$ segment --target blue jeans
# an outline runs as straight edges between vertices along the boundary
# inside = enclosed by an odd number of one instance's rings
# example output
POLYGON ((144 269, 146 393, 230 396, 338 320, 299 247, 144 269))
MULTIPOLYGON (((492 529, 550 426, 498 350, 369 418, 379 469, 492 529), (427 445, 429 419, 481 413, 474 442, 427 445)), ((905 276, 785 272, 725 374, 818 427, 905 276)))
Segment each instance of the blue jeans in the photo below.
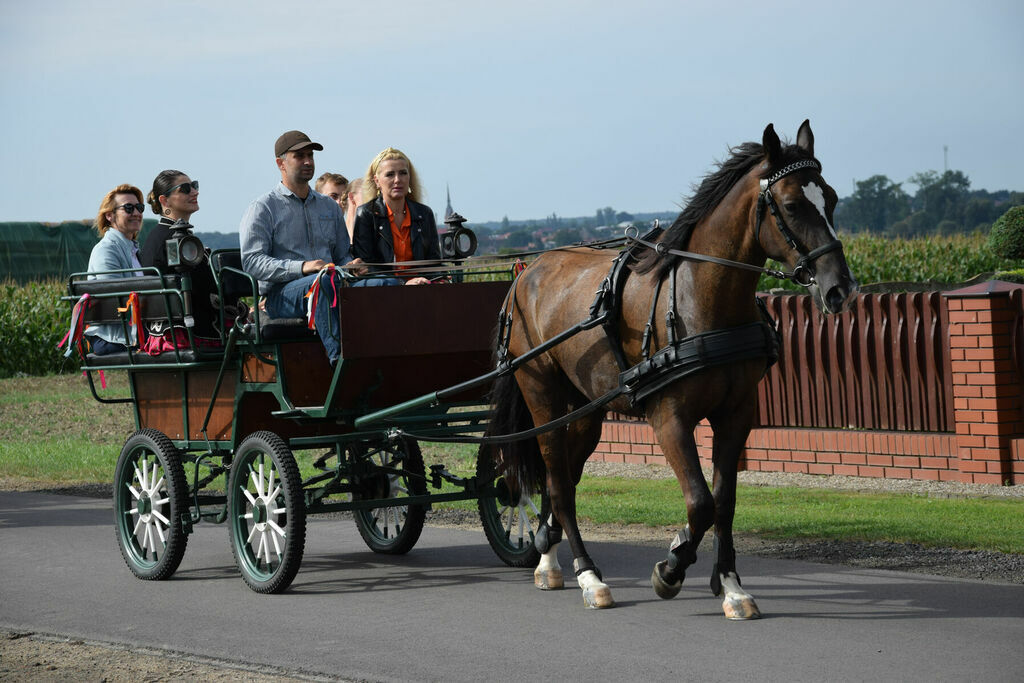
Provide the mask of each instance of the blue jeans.
MULTIPOLYGON (((275 287, 266 293, 266 313, 273 318, 306 318, 306 301, 305 296, 318 274, 311 274, 275 287)), ((334 365, 340 354, 340 321, 336 310, 332 313, 331 304, 334 297, 329 281, 326 277, 321 283, 320 293, 314 315, 314 324, 331 364, 334 365)), ((402 285, 402 281, 395 278, 372 278, 370 279, 345 279, 345 285, 359 287, 402 285)), ((335 286, 339 288, 343 286, 341 276, 336 273, 333 276, 335 286)))
POLYGON ((110 342, 100 337, 92 335, 85 335, 86 340, 90 343, 91 351, 94 355, 106 355, 124 352, 128 350, 126 345, 122 343, 110 342))

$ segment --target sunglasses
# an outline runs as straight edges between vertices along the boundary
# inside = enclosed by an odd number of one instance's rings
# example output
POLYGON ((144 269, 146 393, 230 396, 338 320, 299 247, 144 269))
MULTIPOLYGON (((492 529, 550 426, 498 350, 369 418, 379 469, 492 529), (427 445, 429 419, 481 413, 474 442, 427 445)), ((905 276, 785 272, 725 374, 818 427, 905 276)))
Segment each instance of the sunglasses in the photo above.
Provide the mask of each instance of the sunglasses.
POLYGON ((144 214, 145 205, 141 203, 128 203, 117 207, 114 209, 123 209, 127 215, 131 215, 137 210, 140 214, 144 214))
POLYGON ((193 189, 197 192, 199 191, 199 180, 195 180, 179 184, 169 189, 163 196, 168 196, 172 194, 177 190, 183 194, 187 194, 191 193, 193 189))

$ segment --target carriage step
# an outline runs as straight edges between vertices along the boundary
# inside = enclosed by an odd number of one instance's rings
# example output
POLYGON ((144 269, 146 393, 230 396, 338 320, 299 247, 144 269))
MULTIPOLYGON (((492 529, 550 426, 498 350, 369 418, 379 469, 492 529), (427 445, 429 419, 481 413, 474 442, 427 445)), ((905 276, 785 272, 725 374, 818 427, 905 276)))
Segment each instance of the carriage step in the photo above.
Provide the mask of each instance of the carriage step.
POLYGON ((286 419, 290 418, 313 417, 320 417, 322 412, 325 410, 325 406, 308 406, 296 407, 292 410, 278 411, 271 411, 272 416, 286 419), (318 413, 312 416, 311 413, 318 413))

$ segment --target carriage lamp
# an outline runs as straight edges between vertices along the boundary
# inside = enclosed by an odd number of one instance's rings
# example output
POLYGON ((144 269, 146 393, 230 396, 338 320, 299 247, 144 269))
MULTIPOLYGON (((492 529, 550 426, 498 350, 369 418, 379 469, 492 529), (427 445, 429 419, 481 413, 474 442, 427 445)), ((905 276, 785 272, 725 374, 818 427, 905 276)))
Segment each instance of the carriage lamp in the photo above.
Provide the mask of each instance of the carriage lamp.
POLYGON ((192 225, 179 218, 170 228, 169 239, 165 241, 166 248, 167 264, 179 272, 191 270, 202 264, 205 257, 205 249, 201 240, 192 233, 192 225))
POLYGON ((448 226, 448 230, 441 235, 442 257, 463 259, 473 255, 477 247, 477 238, 473 231, 463 226, 467 219, 456 213, 452 213, 450 216, 446 217, 444 223, 448 226))

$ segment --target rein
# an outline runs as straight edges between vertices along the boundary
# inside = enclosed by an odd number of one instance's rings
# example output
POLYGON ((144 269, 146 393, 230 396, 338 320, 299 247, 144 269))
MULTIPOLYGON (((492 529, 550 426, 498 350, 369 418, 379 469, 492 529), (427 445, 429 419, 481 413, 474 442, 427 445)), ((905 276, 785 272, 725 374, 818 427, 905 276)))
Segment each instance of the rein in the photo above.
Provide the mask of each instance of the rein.
MULTIPOLYGON (((507 354, 511 325, 511 313, 506 311, 515 288, 515 281, 499 317, 497 368, 487 375, 437 393, 437 399, 510 374, 527 361, 583 331, 603 325, 620 370, 618 386, 587 404, 559 418, 531 429, 511 434, 476 437, 436 437, 412 434, 399 429, 390 430, 390 436, 405 436, 424 441, 488 444, 508 443, 533 437, 562 427, 602 408, 625 393, 634 405, 673 382, 708 368, 754 357, 766 357, 769 367, 778 360, 780 344, 778 333, 762 302, 758 300, 762 321, 731 328, 710 331, 677 339, 675 332, 675 268, 671 272, 671 302, 666 317, 667 345, 651 356, 649 347, 661 284, 660 278, 655 291, 641 345, 642 361, 628 368, 614 325, 619 313, 620 296, 624 280, 618 277, 630 255, 627 248, 616 259, 596 295, 586 319, 518 357, 509 359, 507 354)), ((792 273, 728 259, 669 248, 664 242, 654 242, 641 238, 635 225, 625 229, 625 243, 650 249, 660 256, 670 255, 690 260, 702 261, 790 280, 805 287, 815 284, 813 262, 822 255, 843 247, 838 238, 809 252, 786 224, 770 191, 779 179, 804 168, 821 169, 817 160, 801 160, 784 167, 766 179, 761 179, 756 214, 755 236, 758 241, 765 207, 769 209, 783 238, 800 256, 792 273)))

